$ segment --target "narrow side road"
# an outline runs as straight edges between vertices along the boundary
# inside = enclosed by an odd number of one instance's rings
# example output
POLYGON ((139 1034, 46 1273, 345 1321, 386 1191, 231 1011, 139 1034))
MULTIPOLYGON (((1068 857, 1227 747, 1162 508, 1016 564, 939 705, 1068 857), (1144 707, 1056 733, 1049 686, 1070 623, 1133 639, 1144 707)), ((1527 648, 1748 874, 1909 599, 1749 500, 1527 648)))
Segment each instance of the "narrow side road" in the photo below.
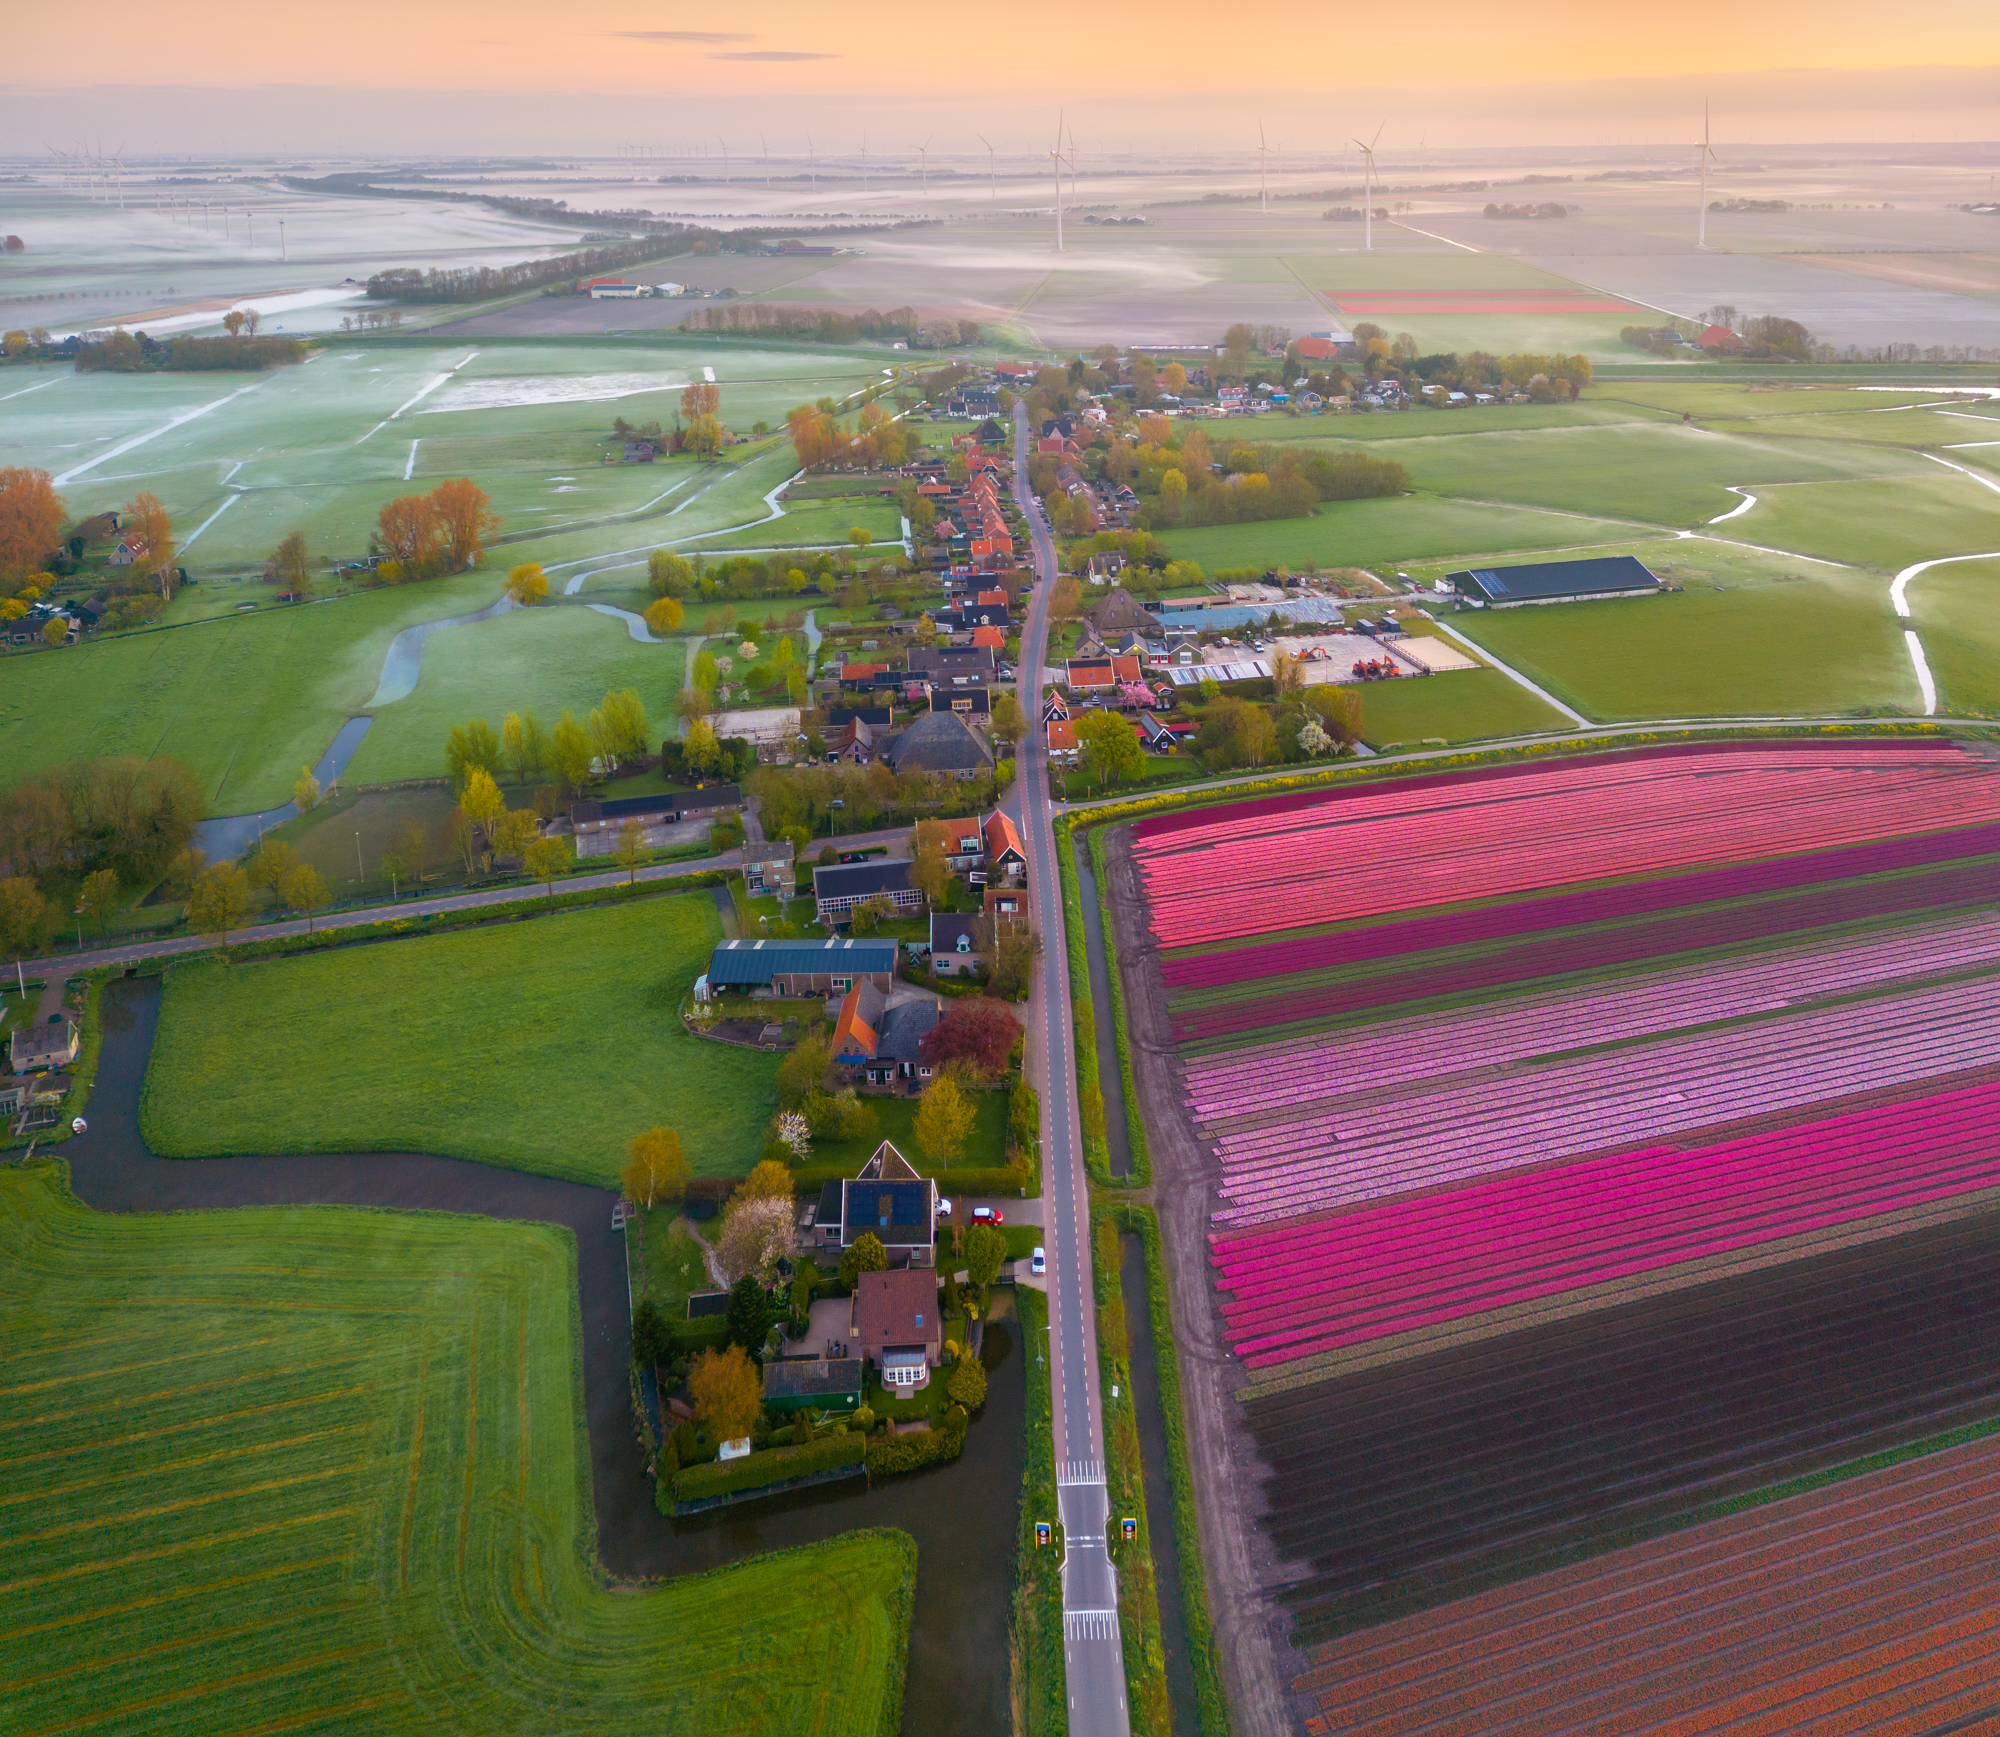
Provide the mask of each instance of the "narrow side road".
POLYGON ((1025 729, 1017 760, 1023 843, 1028 860, 1031 905, 1046 941, 1029 1010, 1029 1052, 1042 1092, 1043 1212, 1049 1258, 1049 1345, 1055 1461, 1066 1550, 1063 1569, 1064 1643, 1072 1737, 1125 1737, 1129 1730, 1117 1586, 1107 1541, 1108 1513, 1092 1274, 1088 1192, 1082 1158, 1063 906, 1045 767, 1045 739, 1039 727, 1050 604, 1057 566, 1053 541, 1026 479, 1027 427, 1024 407, 1016 405, 1014 496, 1030 527, 1037 580, 1023 629, 1018 689, 1025 729))

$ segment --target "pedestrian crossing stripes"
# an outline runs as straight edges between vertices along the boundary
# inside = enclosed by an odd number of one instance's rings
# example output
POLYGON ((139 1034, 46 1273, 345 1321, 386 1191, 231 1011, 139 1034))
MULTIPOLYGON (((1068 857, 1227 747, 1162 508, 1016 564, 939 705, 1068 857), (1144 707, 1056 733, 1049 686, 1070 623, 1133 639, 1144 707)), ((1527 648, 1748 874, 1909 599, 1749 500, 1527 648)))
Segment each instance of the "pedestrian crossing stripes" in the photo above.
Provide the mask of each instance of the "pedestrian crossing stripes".
POLYGON ((1119 1637, 1118 1614, 1113 1608, 1065 1612, 1065 1634, 1068 1639, 1088 1639, 1118 1641, 1119 1637))
POLYGON ((1101 1483, 1105 1482, 1105 1467, 1101 1460, 1064 1460, 1059 1464, 1057 1482, 1061 1486, 1101 1483))

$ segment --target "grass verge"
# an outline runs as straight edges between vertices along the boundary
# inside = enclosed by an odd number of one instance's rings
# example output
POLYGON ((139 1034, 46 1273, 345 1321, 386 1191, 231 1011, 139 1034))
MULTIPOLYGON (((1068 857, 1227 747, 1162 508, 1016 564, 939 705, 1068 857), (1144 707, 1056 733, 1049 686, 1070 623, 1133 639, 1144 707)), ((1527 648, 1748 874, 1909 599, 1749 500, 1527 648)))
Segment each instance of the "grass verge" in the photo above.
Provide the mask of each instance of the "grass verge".
POLYGON ((1053 1454, 1051 1387, 1046 1361, 1047 1305, 1042 1293, 1024 1287, 1017 1291, 1016 1302, 1023 1333, 1023 1353, 1031 1358, 1026 1374, 1025 1445, 1017 1542, 1016 1584, 1010 1632, 1014 1730, 1028 1737, 1064 1737, 1068 1730, 1060 1558, 1062 1539, 1053 1454), (1038 1545, 1035 1528, 1038 1521, 1052 1527, 1050 1545, 1038 1545))
POLYGON ((1088 832, 1099 904, 1100 930, 1104 951, 1127 1132, 1131 1170, 1129 1185, 1139 1188, 1150 1187, 1153 1177, 1149 1146, 1135 1088, 1127 1014, 1106 874, 1102 827, 1090 827, 1088 832))

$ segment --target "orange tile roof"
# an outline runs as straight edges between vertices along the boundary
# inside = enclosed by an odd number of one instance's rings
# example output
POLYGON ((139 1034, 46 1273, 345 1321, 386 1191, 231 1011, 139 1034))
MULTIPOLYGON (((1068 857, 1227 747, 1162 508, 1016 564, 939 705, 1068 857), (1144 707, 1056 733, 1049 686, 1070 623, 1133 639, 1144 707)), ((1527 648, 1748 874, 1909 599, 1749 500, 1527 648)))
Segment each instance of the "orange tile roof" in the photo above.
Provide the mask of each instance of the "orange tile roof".
POLYGON ((1009 851, 1026 860, 1019 836, 1009 816, 997 809, 985 820, 984 832, 987 856, 991 862, 1009 851))
POLYGON ((1005 649, 1006 639, 1003 630, 996 626, 982 625, 973 629, 971 644, 975 647, 986 647, 998 650, 1005 649))
POLYGON ((834 1054, 843 1053, 847 1047, 846 1040, 851 1036, 854 1041, 854 1048, 871 1057, 875 1054, 877 1043, 877 1034, 862 1015, 860 1008, 862 981, 858 980, 844 996, 833 1042, 834 1054))
POLYGON ((1051 752, 1062 752, 1075 753, 1078 745, 1072 722, 1066 718, 1052 720, 1048 725, 1048 747, 1051 752))

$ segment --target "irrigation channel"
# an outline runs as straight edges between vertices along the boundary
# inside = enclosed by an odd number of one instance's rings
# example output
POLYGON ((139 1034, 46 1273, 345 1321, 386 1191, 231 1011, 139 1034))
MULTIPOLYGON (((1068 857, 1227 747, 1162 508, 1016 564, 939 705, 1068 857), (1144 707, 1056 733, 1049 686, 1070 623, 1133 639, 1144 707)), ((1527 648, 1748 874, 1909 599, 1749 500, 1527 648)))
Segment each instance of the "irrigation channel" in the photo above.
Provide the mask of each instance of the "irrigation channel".
POLYGON ((1104 1109, 1105 1131, 1109 1173, 1115 1177, 1128 1177, 1132 1166, 1121 1070, 1117 1059, 1115 1018, 1111 994, 1102 919, 1087 831, 1077 830, 1071 836, 1085 938, 1090 993, 1094 1014, 1099 1081, 1104 1109))
POLYGON ((468 1213, 567 1226, 576 1242, 585 1393, 600 1560, 611 1575, 628 1580, 697 1573, 867 1526, 899 1526, 918 1542, 918 1565, 902 1729, 910 1737, 987 1737, 1010 1726, 1010 1613, 1023 1449, 1025 1368, 1011 1324, 988 1322, 984 1338, 989 1398, 958 1462, 867 1486, 842 1482, 675 1522, 658 1515, 634 1437, 630 1407, 628 1294, 622 1236, 611 1228, 613 1195, 607 1191, 463 1160, 402 1154, 160 1159, 146 1150, 137 1125, 140 1099, 159 1014, 162 987, 156 978, 108 983, 101 1001, 103 1041, 86 1133, 63 1143, 75 1195, 98 1211, 137 1212, 317 1204, 468 1213))

